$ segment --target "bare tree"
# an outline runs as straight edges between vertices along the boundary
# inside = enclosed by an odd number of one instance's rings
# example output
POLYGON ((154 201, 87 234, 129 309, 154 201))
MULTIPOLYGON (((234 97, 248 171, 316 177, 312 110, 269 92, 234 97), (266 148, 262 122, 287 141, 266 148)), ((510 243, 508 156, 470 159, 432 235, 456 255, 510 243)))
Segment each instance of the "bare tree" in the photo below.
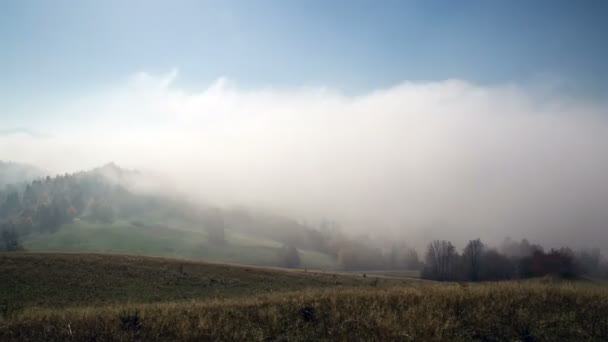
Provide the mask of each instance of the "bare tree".
POLYGON ((478 239, 470 240, 467 245, 463 251, 462 258, 464 270, 466 277, 471 281, 476 281, 480 280, 480 276, 481 264, 483 259, 483 255, 485 247, 483 243, 478 239))
POLYGON ((458 259, 458 255, 453 245, 449 241, 443 240, 435 240, 429 244, 425 260, 426 264, 423 270, 422 276, 425 278, 443 281, 455 279, 455 270, 458 259))

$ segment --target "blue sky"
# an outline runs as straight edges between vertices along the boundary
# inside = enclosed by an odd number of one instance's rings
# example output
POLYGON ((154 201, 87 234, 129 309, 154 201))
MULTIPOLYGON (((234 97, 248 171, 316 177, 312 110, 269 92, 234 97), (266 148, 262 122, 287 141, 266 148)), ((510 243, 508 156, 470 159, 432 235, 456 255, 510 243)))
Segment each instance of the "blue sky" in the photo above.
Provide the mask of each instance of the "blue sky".
POLYGON ((203 87, 220 77, 227 77, 245 86, 284 86, 321 85, 356 93, 393 85, 406 80, 441 80, 457 78, 480 84, 535 82, 542 79, 557 81, 570 91, 584 95, 601 96, 607 93, 608 61, 608 2, 591 0, 571 1, 550 0, 478 1, 134 1, 51 1, 8 0, 0 2, 0 103, 4 103, 2 111, 12 110, 19 113, 36 101, 60 101, 115 82, 135 72, 166 72, 172 68, 180 69, 179 83, 183 86, 203 87))

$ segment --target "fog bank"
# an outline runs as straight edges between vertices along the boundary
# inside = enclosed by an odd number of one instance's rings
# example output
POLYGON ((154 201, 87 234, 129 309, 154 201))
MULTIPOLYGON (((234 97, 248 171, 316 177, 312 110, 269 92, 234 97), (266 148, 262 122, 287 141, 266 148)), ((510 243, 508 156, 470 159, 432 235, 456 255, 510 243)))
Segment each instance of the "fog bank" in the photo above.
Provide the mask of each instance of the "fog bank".
POLYGON ((137 74, 122 83, 57 106, 39 105, 39 121, 19 123, 37 135, 6 127, 0 138, 0 159, 24 162, 59 172, 69 172, 90 168, 112 161, 124 167, 165 173, 184 193, 224 205, 241 204, 269 208, 312 221, 329 217, 356 231, 393 232, 415 240, 483 238, 494 242, 506 236, 539 240, 547 245, 604 246, 608 241, 608 109, 602 104, 561 97, 559 93, 516 85, 480 86, 456 79, 437 82, 408 82, 360 95, 347 95, 323 87, 245 89, 223 78, 199 92, 176 85, 177 72, 164 75, 137 74))

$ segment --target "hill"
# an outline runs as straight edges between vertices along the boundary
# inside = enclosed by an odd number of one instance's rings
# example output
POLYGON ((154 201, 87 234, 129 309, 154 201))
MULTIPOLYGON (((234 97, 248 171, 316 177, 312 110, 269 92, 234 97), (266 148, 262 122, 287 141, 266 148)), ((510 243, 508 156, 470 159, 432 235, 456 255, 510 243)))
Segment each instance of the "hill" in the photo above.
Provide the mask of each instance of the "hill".
POLYGON ((307 225, 290 218, 245 208, 223 208, 200 202, 191 201, 186 197, 163 189, 170 187, 157 177, 147 175, 137 171, 123 169, 112 163, 87 171, 41 179, 15 185, 0 191, 0 232, 9 232, 10 243, 0 243, 0 251, 25 247, 28 251, 51 252, 88 252, 138 254, 152 256, 195 258, 225 262, 272 266, 285 266, 334 270, 388 269, 401 270, 420 267, 416 251, 396 245, 389 251, 382 251, 368 240, 358 241, 344 234, 334 225, 324 222, 318 226, 307 225), (287 261, 285 250, 296 250, 295 264, 287 261))
POLYGON ((284 245, 295 244, 299 250, 302 267, 334 269, 338 268, 335 256, 330 255, 322 246, 316 246, 311 239, 323 241, 317 232, 291 220, 247 213, 229 211, 201 203, 194 203, 173 194, 159 192, 162 182, 136 171, 122 169, 111 163, 90 171, 36 180, 29 183, 16 184, 0 192, 0 231, 14 232, 21 244, 31 251, 127 253, 155 256, 202 258, 210 260, 274 266, 281 266, 280 254, 284 245))
POLYGON ((0 255, 0 300, 3 315, 0 319, 0 340, 5 341, 218 341, 336 341, 581 341, 605 341, 608 336, 608 292, 605 287, 588 283, 530 281, 476 284, 460 284, 436 283, 387 277, 377 279, 368 277, 215 264, 157 258, 80 254, 41 254, 17 253, 0 255))
MULTIPOLYGON (((72 223, 65 224, 56 232, 49 234, 33 234, 24 239, 23 244, 28 251, 59 252, 81 252, 127 254, 179 258, 203 259, 209 261, 247 264, 265 266, 281 266, 279 256, 283 245, 278 241, 269 238, 257 237, 226 228, 224 243, 216 244, 210 240, 209 235, 205 229, 195 224, 171 225, 149 223, 145 224, 123 220, 118 220, 111 223, 92 223, 85 220, 79 220, 72 223)), ((301 263, 299 267, 330 270, 338 268, 336 258, 319 251, 299 249, 301 263)))

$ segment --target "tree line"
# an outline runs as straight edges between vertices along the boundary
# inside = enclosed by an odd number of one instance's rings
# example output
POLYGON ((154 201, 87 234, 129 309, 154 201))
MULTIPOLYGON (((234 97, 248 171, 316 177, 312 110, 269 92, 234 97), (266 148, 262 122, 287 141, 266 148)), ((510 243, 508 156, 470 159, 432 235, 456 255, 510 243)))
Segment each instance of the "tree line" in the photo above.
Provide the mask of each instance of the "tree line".
POLYGON ((76 218, 85 218, 92 221, 110 223, 115 219, 117 208, 126 208, 125 205, 133 199, 123 188, 105 182, 102 178, 93 174, 77 174, 53 177, 37 180, 25 185, 15 185, 6 187, 4 191, 0 191, 0 230, 10 230, 21 236, 33 233, 52 233, 58 230, 63 224, 71 222, 76 218))
POLYGON ((545 251, 543 247, 537 244, 532 244, 524 238, 520 243, 507 238, 499 248, 489 248, 479 238, 468 242, 460 254, 451 242, 444 240, 435 240, 428 245, 425 256, 424 266, 421 273, 422 278, 441 281, 492 281, 529 278, 550 275, 568 278, 575 278, 583 275, 608 277, 608 266, 603 259, 599 249, 584 250, 576 252, 567 247, 545 251))

